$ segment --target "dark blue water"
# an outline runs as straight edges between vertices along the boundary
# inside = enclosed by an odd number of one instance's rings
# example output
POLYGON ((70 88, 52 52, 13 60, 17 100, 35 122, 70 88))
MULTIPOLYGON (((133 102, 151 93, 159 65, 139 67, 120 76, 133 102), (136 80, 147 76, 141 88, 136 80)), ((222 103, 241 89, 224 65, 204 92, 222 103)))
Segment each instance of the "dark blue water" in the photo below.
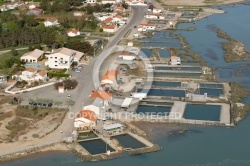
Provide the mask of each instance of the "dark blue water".
POLYGON ((145 147, 147 146, 145 145, 131 136, 127 134, 122 134, 124 135, 121 135, 113 137, 114 138, 117 140, 118 140, 119 144, 124 148, 130 148, 135 149, 145 147))
MULTIPOLYGON (((156 89, 151 89, 149 90, 147 95, 150 96, 161 96, 176 97, 185 97, 185 90, 172 90, 156 89)), ((138 89, 138 92, 141 92, 143 90, 144 92, 144 89, 138 89)))
POLYGON ((157 77, 199 77, 203 74, 199 73, 175 73, 161 72, 154 72, 154 76, 157 77))
POLYGON ((181 82, 165 82, 157 81, 153 81, 152 85, 154 86, 158 86, 171 87, 181 87, 181 82))
POLYGON ((156 113, 154 114, 161 113, 169 113, 171 111, 171 107, 154 106, 144 106, 140 105, 140 107, 139 105, 136 111, 136 113, 156 113))
POLYGON ((159 49, 159 54, 161 58, 170 58, 170 54, 169 54, 168 50, 163 49, 159 49))
POLYGON ((155 66, 155 70, 175 70, 179 71, 177 70, 184 71, 201 71, 201 68, 199 67, 171 67, 159 66, 155 66))
POLYGON ((182 65, 186 65, 195 66, 200 66, 200 64, 196 62, 182 62, 182 65))
POLYGON ((187 104, 185 110, 183 117, 186 119, 203 120, 215 121, 219 121, 220 119, 220 114, 221 106, 219 105, 203 105, 187 104))
POLYGON ((215 84, 211 83, 213 84, 209 83, 201 83, 200 86, 200 88, 215 88, 222 89, 223 85, 221 84, 215 84))
POLYGON ((218 97, 222 95, 223 95, 223 90, 221 89, 212 89, 208 88, 210 89, 204 88, 200 88, 200 94, 203 95, 204 93, 208 93, 206 94, 210 97, 218 97))
POLYGON ((152 54, 152 49, 150 49, 142 48, 139 53, 139 55, 145 57, 149 58, 152 54))
POLYGON ((115 150, 112 148, 103 141, 101 139, 97 139, 95 140, 87 141, 79 142, 79 144, 85 148, 89 153, 93 155, 97 154, 106 153, 108 149, 109 150, 111 151, 111 152, 115 150))

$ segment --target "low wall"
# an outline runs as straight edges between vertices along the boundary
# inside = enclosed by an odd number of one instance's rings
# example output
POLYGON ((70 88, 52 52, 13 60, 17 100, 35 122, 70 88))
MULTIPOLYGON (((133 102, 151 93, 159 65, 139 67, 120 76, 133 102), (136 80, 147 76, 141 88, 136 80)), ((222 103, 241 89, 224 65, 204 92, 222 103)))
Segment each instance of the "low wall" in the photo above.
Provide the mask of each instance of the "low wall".
POLYGON ((5 93, 14 94, 16 94, 30 91, 42 88, 48 86, 52 85, 56 82, 53 82, 46 84, 30 88, 23 90, 12 92, 14 91, 9 91, 9 89, 11 89, 15 85, 17 81, 14 82, 14 83, 9 86, 5 89, 5 93))

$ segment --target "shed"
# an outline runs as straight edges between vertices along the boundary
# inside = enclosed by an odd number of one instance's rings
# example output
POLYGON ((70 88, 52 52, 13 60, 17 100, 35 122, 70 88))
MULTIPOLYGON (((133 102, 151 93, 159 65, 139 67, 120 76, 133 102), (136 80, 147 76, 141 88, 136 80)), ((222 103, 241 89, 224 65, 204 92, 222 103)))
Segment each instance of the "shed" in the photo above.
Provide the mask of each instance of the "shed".
POLYGON ((115 124, 111 124, 104 126, 103 125, 103 130, 108 131, 112 130, 121 129, 123 125, 119 123, 113 123, 115 124))
POLYGON ((130 105, 133 99, 133 98, 128 97, 126 98, 125 98, 121 106, 123 108, 128 108, 130 105))

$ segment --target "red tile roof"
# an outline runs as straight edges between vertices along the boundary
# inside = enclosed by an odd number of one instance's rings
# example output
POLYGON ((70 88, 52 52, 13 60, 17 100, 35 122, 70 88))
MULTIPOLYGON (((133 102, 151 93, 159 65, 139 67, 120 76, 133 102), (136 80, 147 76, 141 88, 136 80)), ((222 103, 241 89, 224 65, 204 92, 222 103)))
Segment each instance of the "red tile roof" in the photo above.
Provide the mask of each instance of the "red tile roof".
POLYGON ((112 96, 112 94, 102 90, 98 90, 93 92, 92 93, 90 96, 90 98, 99 98, 105 100, 110 100, 112 96))
POLYGON ((103 77, 102 80, 111 80, 111 81, 115 80, 117 75, 117 71, 115 70, 109 70, 111 71, 107 71, 103 77))
POLYGON ((104 23, 108 24, 109 23, 113 20, 111 19, 113 18, 109 17, 108 18, 104 20, 104 23))
POLYGON ((92 121, 96 121, 97 120, 96 116, 94 112, 90 110, 84 110, 80 111, 77 115, 77 118, 84 118, 92 121))
POLYGON ((26 68, 25 71, 33 72, 38 71, 34 68, 30 67, 31 68, 26 68))

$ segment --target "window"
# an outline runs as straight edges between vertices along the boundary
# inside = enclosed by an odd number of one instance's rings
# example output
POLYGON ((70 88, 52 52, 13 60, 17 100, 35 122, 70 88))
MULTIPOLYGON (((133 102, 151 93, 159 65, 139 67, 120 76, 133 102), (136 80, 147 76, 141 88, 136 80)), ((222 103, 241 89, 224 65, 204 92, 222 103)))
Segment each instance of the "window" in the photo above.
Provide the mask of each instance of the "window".
POLYGON ((57 63, 57 61, 54 62, 57 63))
POLYGON ((51 60, 53 57, 50 57, 51 60))
POLYGON ((57 57, 54 58, 57 59, 57 57))
POLYGON ((55 65, 56 68, 58 65, 55 65))

